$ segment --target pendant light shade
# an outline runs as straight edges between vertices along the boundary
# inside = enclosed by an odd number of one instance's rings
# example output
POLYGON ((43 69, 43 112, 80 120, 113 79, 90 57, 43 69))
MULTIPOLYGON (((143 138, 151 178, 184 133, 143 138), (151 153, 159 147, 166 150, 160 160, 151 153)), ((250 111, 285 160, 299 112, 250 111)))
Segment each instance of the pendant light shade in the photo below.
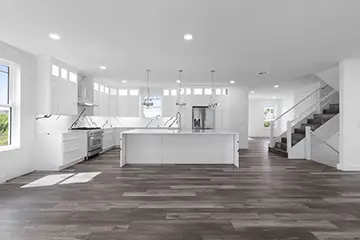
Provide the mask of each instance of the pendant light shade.
POLYGON ((146 70, 147 78, 147 90, 145 96, 144 95, 144 100, 142 104, 145 108, 149 109, 153 107, 154 104, 151 96, 150 87, 150 72, 151 72, 150 70, 146 70))
POLYGON ((214 84, 214 76, 215 70, 211 70, 211 82, 212 86, 211 91, 211 95, 209 99, 208 107, 211 108, 215 109, 216 108, 219 106, 219 102, 216 95, 216 92, 214 84))
POLYGON ((179 108, 185 107, 187 103, 186 100, 185 95, 185 91, 182 87, 182 74, 183 70, 179 70, 179 86, 177 95, 176 106, 179 108))

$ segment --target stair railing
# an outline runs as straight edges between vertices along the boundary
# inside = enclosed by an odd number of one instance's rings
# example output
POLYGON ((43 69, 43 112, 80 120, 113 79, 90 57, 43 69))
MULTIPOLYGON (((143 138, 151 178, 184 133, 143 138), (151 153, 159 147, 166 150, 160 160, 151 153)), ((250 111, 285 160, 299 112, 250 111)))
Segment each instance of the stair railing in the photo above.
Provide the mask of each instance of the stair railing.
POLYGON ((324 140, 314 132, 312 131, 310 127, 306 126, 306 159, 315 161, 329 166, 336 167, 339 162, 339 151, 337 150, 327 142, 324 140))
MULTIPOLYGON (((278 137, 279 136, 275 136, 275 124, 281 119, 282 119, 297 107, 303 103, 307 100, 316 95, 316 99, 320 99, 320 95, 321 91, 330 86, 327 84, 323 86, 315 90, 308 95, 278 117, 272 121, 270 123, 270 147, 274 147, 275 146, 275 142, 278 137)), ((291 131, 292 122, 295 119, 292 119, 289 124, 289 120, 287 123, 287 141, 291 143, 292 143, 291 136, 292 135, 289 131, 289 125, 291 131)), ((315 105, 316 109, 314 110, 318 110, 320 114, 321 105, 321 101, 317 101, 315 105)), ((288 148, 292 146, 291 145, 287 144, 288 148)), ((328 96, 327 94, 326 99, 328 96)), ((330 93, 333 94, 333 93, 334 92, 330 93)), ((311 108, 313 107, 312 105, 311 108)), ((299 114, 302 115, 304 114, 299 114)), ((299 119, 300 115, 298 118, 299 119)))

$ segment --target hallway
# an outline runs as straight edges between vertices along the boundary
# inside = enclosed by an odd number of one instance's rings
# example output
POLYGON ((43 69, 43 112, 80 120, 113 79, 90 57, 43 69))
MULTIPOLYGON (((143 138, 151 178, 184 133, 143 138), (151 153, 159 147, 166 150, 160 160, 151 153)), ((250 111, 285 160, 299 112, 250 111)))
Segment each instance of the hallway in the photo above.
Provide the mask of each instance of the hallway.
POLYGON ((88 183, 24 189, 19 187, 50 173, 37 172, 18 178, 0 186, 0 239, 33 240, 104 240, 124 239, 129 240, 168 240, 217 240, 294 239, 299 240, 360 239, 360 173, 349 172, 343 173, 329 167, 305 160, 289 160, 267 152, 267 141, 263 139, 251 139, 250 150, 241 151, 240 167, 212 165, 142 166, 119 168, 119 150, 113 150, 62 172, 78 172, 99 171, 103 172, 88 183))

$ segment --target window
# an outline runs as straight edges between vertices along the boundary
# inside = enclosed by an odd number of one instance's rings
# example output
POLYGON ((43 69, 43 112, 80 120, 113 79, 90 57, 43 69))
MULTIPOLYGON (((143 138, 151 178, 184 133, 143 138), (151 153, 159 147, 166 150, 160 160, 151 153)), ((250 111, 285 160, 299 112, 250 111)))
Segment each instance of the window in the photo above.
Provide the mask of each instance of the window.
POLYGON ((169 96, 170 95, 170 91, 168 90, 164 90, 163 93, 164 96, 169 96))
POLYGON ((186 95, 191 95, 191 91, 192 93, 191 89, 192 88, 186 88, 186 95))
POLYGON ((112 88, 110 90, 110 94, 113 95, 117 95, 117 90, 112 88))
POLYGON ((223 95, 228 95, 228 89, 223 89, 223 95))
POLYGON ((56 65, 52 65, 52 75, 58 77, 59 75, 59 67, 56 65))
POLYGON ((130 94, 128 95, 133 96, 138 96, 139 94, 139 90, 135 89, 131 89, 130 92, 130 94))
POLYGON ((104 86, 102 85, 100 85, 99 89, 101 90, 99 91, 103 93, 104 91, 104 86))
POLYGON ((65 69, 61 69, 61 78, 62 78, 66 80, 67 80, 68 76, 68 71, 65 69))
POLYGON ((178 90, 174 89, 172 90, 171 91, 171 96, 176 96, 177 95, 177 91, 178 90))
POLYGON ((195 88, 194 91, 194 95, 202 95, 203 93, 203 89, 201 88, 195 88))
POLYGON ((12 107, 11 105, 9 93, 10 86, 9 77, 10 71, 9 67, 4 65, 0 65, 0 147, 3 146, 7 146, 11 144, 11 127, 10 129, 11 123, 12 107))
POLYGON ((99 91, 99 84, 98 83, 94 83, 94 89, 95 91, 99 91))
POLYGON ((105 93, 108 94, 109 94, 109 88, 107 87, 105 87, 105 93))
POLYGON ((221 89, 216 89, 216 95, 221 95, 222 93, 221 89))
POLYGON ((158 118, 162 116, 162 107, 161 109, 162 104, 161 97, 151 97, 151 98, 153 102, 153 107, 148 109, 147 108, 143 108, 143 113, 145 118, 158 118))
POLYGON ((185 90, 186 89, 182 88, 178 90, 180 95, 182 96, 185 95, 185 90))
POLYGON ((69 75, 69 80, 74 83, 77 83, 77 74, 76 74, 72 72, 70 72, 69 75))
POLYGON ((126 89, 119 89, 118 94, 119 92, 119 96, 127 96, 128 94, 128 90, 126 89))
POLYGON ((204 91, 204 95, 211 95, 212 93, 212 89, 210 88, 205 88, 204 91))

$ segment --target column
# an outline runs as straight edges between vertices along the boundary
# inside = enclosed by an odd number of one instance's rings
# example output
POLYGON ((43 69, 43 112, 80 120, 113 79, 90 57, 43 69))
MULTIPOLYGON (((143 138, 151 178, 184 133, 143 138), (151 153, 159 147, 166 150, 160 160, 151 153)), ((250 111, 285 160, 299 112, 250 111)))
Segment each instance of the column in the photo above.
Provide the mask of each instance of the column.
POLYGON ((340 152, 340 160, 337 169, 349 171, 360 171, 360 147, 359 143, 360 131, 360 111, 359 107, 360 99, 360 59, 348 59, 341 62, 339 66, 339 76, 340 98, 340 138, 339 142, 340 152))

